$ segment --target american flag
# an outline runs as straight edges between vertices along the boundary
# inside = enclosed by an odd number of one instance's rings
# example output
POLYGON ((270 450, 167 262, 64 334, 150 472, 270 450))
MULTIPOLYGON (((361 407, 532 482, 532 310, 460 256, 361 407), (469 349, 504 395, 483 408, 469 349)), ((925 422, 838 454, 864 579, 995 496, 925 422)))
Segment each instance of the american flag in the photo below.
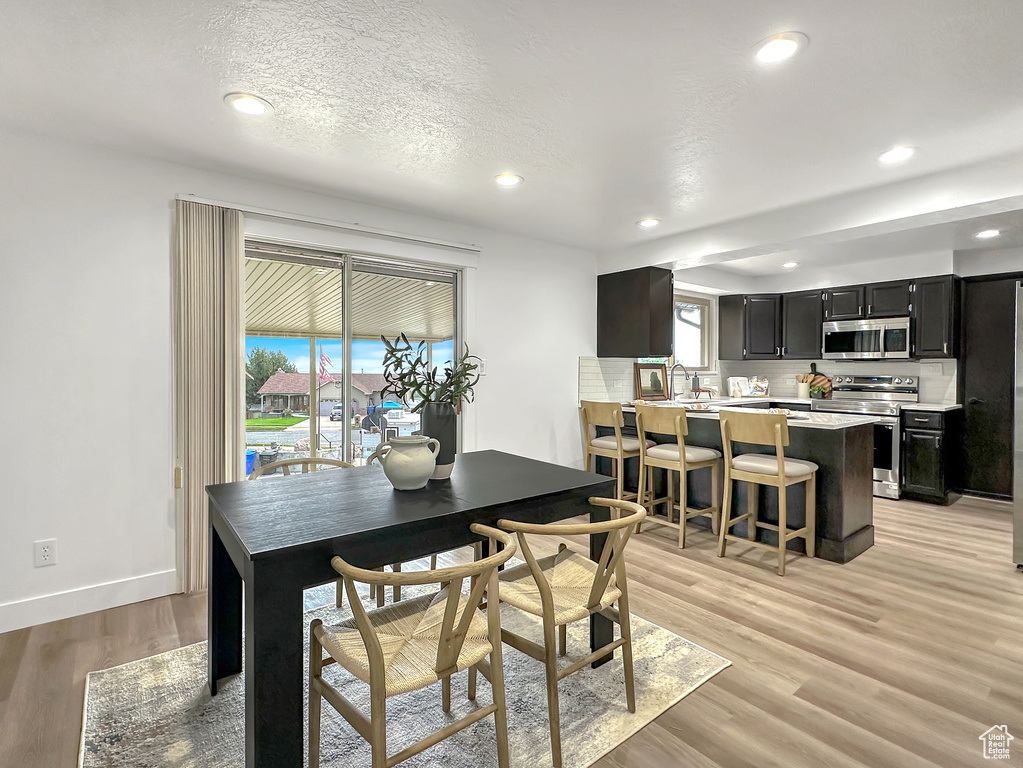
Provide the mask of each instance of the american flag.
POLYGON ((321 344, 320 353, 320 364, 319 379, 324 382, 332 380, 332 376, 327 371, 327 366, 333 363, 323 350, 321 344))

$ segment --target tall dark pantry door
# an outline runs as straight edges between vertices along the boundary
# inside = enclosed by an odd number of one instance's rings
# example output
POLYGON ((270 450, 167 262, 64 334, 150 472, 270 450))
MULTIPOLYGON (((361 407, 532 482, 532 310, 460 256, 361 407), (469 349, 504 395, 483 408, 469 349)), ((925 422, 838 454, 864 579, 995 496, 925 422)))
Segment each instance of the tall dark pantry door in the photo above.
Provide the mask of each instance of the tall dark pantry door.
POLYGON ((966 279, 963 286, 959 375, 964 412, 961 463, 961 485, 964 492, 1011 499, 1013 488, 1013 392, 1015 345, 1014 337, 1016 289, 1018 276, 995 278, 966 279))

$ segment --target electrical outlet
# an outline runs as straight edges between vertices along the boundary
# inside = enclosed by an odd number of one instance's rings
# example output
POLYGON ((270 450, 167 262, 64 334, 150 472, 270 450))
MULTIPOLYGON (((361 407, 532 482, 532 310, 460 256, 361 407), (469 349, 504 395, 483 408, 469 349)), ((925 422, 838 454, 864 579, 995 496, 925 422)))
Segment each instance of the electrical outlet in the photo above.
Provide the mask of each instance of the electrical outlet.
POLYGON ((35 567, 53 566, 57 563, 57 539, 48 539, 34 542, 34 553, 35 567))
POLYGON ((791 385, 793 386, 797 384, 796 378, 790 377, 786 380, 786 384, 791 385))
POLYGON ((477 373, 481 376, 486 376, 486 359, 480 358, 477 363, 478 367, 477 373))

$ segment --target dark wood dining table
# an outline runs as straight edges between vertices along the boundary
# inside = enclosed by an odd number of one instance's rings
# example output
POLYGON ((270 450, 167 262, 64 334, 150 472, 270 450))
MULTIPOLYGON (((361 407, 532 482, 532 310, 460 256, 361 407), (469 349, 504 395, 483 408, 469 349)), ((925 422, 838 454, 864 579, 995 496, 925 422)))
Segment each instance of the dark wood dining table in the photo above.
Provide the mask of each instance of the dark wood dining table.
MULTIPOLYGON (((480 539, 468 530, 474 521, 491 525, 501 518, 544 523, 588 513, 593 521, 609 519, 608 508, 589 506, 588 498, 613 496, 614 481, 605 476, 492 450, 459 454, 450 481, 433 481, 419 491, 394 491, 377 465, 209 486, 208 668, 210 692, 215 695, 220 679, 244 671, 246 768, 300 768, 303 764, 303 661, 304 645, 303 590, 338 578, 329 561, 336 553, 359 567, 374 568, 464 546, 480 539)), ((606 618, 591 616, 591 646, 596 649, 611 641, 612 625, 606 618)), ((604 536, 593 536, 590 543, 590 557, 598 557, 604 536)))

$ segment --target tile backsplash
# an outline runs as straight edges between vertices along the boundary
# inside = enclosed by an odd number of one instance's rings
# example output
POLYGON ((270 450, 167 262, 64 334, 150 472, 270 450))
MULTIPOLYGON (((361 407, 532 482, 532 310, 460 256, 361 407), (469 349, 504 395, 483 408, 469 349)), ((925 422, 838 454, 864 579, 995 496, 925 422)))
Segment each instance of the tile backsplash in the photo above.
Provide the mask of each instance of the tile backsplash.
POLYGON ((919 382, 919 401, 930 403, 955 403, 957 395, 957 360, 891 362, 883 361, 874 363, 864 362, 770 360, 766 361, 720 361, 721 376, 760 376, 769 379, 770 393, 779 396, 796 396, 797 390, 794 380, 795 374, 809 372, 811 362, 816 362, 818 372, 828 376, 875 374, 917 378, 919 382))
MULTIPOLYGON (((759 376, 768 378, 771 394, 783 397, 798 394, 794 378, 796 374, 809 372, 811 362, 816 362, 819 373, 830 376, 841 375, 871 374, 916 377, 919 382, 919 400, 928 403, 955 403, 957 399, 957 360, 889 362, 866 363, 862 362, 769 360, 771 361, 719 361, 719 373, 699 373, 701 385, 714 386, 722 396, 726 396, 722 382, 729 376, 759 376)), ((623 402, 635 399, 634 382, 634 358, 611 358, 579 357, 578 394, 580 400, 591 400, 623 402)), ((685 380, 680 370, 676 375, 676 383, 680 392, 690 388, 692 380, 685 380)))
MULTIPOLYGON (((623 402, 635 399, 634 366, 636 359, 630 358, 613 358, 579 357, 578 392, 580 400, 590 400, 623 402)), ((700 372, 701 386, 711 386, 720 390, 720 375, 700 372)), ((676 374, 676 384, 680 393, 691 388, 691 379, 686 381, 680 369, 676 374)))

